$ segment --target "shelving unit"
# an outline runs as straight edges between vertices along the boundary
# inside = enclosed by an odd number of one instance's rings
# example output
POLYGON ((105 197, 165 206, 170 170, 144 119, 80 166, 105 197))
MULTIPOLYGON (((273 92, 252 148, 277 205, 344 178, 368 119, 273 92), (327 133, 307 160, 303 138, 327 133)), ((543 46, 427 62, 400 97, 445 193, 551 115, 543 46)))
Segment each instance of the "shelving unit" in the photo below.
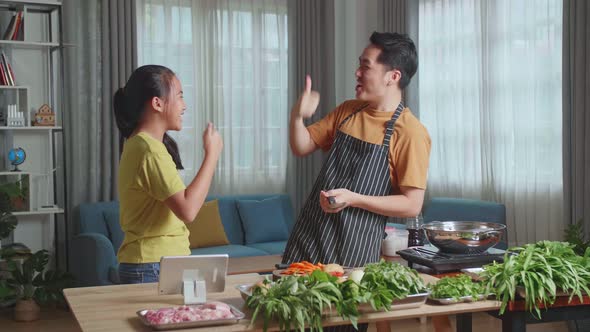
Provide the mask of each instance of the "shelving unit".
MULTIPOLYGON (((61 1, 31 0, 0 0, 0 38, 3 37, 14 12, 23 11, 22 36, 21 40, 0 40, 0 50, 4 53, 14 72, 14 85, 0 85, 0 112, 6 112, 7 105, 16 105, 16 109, 24 114, 25 124, 21 127, 16 127, 6 123, 0 123, 0 177, 13 175, 17 172, 11 172, 7 154, 10 149, 20 147, 25 150, 27 157, 24 163, 19 166, 22 175, 27 175, 29 179, 29 209, 11 212, 19 219, 19 223, 11 238, 6 242, 22 242, 33 251, 46 249, 54 254, 55 264, 59 265, 57 224, 63 222, 66 227, 65 231, 67 235, 66 210, 63 202, 67 202, 65 171, 63 118, 64 110, 63 94, 64 88, 62 5, 61 1), (44 104, 49 105, 54 114, 55 126, 34 126, 35 112, 44 104)), ((67 241, 63 241, 65 252, 68 250, 67 241)))

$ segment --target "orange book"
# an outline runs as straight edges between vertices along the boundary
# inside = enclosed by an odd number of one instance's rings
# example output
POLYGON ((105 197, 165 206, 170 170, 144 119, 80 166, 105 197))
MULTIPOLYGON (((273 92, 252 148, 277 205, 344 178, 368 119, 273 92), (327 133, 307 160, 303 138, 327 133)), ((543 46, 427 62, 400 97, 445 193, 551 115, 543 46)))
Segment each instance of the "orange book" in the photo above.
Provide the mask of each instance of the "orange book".
POLYGON ((22 19, 22 11, 19 11, 17 14, 16 19, 15 28, 12 34, 11 39, 12 40, 17 40, 18 32, 21 27, 22 19))

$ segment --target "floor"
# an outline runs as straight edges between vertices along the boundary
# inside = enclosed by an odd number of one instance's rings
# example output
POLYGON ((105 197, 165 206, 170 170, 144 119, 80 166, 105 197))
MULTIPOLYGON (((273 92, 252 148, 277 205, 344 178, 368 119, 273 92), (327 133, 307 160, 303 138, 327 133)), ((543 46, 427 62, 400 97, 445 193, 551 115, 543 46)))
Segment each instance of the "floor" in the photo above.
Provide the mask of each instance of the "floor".
MULTIPOLYGON (((0 309, 0 331, 21 332, 78 332, 80 330, 73 316, 67 311, 60 309, 43 309, 41 320, 34 322, 17 322, 11 319, 11 310, 7 309, 0 309)), ((486 314, 478 313, 473 315, 473 331, 501 331, 501 321, 486 314)), ((416 319, 396 321, 391 324, 392 331, 421 332, 433 331, 430 320, 423 324, 416 319)), ((527 326, 527 332, 547 332, 551 331, 560 332, 568 332, 566 323, 562 322, 554 323, 533 324, 527 326)), ((375 332, 374 326, 369 326, 369 332, 375 332)))
POLYGON ((76 321, 70 312, 62 309, 42 309, 40 320, 33 322, 17 322, 13 320, 12 313, 12 309, 8 308, 0 308, 0 331, 13 332, 76 332, 81 331, 76 321))

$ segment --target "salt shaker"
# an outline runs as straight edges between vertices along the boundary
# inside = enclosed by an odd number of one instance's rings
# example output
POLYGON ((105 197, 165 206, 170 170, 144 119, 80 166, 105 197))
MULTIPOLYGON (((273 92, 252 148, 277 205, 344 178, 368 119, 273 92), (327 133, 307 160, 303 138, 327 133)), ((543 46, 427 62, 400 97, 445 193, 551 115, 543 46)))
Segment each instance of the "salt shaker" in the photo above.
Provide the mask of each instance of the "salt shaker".
POLYGON ((406 226, 408 233, 408 247, 423 246, 423 233, 422 229, 423 219, 421 214, 418 216, 406 219, 406 226))

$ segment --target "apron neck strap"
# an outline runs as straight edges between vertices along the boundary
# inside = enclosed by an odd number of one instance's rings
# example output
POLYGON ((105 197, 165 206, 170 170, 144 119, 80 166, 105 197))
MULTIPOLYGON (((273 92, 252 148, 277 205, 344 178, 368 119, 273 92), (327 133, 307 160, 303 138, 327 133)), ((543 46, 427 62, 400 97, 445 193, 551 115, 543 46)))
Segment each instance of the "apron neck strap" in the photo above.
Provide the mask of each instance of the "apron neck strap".
POLYGON ((386 129, 384 138, 383 142, 383 146, 388 147, 389 147, 391 138, 395 124, 395 123, 399 117, 404 108, 404 104, 400 100, 400 102, 397 108, 389 121, 386 122, 386 129))
POLYGON ((366 108, 369 104, 370 103, 364 103, 356 109, 350 114, 339 124, 338 129, 344 125, 349 119, 357 113, 361 111, 366 108))

